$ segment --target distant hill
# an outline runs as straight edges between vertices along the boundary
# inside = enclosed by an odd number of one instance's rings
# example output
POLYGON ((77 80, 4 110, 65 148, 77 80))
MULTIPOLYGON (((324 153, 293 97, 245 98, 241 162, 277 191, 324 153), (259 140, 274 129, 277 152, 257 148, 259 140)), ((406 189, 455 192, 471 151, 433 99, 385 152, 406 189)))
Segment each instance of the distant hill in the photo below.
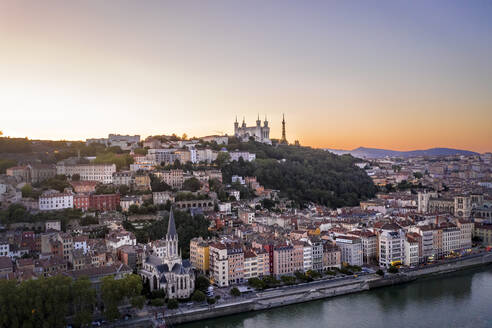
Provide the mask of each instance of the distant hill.
POLYGON ((474 155, 479 154, 471 151, 447 148, 433 148, 425 150, 403 151, 399 151, 382 149, 361 147, 351 150, 324 149, 337 155, 350 154, 355 157, 362 158, 373 158, 396 157, 404 157, 404 158, 420 156, 439 156, 462 155, 468 156, 470 155, 474 155))

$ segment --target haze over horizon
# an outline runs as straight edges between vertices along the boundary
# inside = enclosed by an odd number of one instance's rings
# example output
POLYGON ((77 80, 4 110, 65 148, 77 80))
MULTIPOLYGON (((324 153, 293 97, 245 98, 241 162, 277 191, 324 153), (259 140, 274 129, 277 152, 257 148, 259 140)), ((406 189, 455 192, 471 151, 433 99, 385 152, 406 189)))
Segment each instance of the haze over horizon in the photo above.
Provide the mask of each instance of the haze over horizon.
POLYGON ((107 136, 111 133, 151 135, 177 133, 196 137, 224 132, 231 135, 236 114, 240 122, 245 116, 247 125, 254 125, 258 112, 262 121, 266 113, 270 124, 272 138, 280 138, 282 113, 286 114, 288 140, 315 147, 350 150, 360 146, 396 150, 411 150, 444 147, 484 152, 492 150, 492 1, 465 2, 457 1, 413 2, 395 1, 338 3, 321 1, 306 3, 294 1, 232 1, 163 3, 159 1, 77 2, 58 1, 32 2, 6 0, 0 3, 0 128, 6 136, 74 140, 107 136))

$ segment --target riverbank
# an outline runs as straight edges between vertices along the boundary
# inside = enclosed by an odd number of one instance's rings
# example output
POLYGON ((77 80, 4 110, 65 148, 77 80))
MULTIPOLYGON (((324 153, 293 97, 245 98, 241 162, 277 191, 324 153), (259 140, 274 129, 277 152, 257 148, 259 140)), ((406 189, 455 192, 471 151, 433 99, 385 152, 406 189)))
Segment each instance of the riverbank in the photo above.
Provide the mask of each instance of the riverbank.
POLYGON ((485 265, 492 263, 492 253, 485 253, 456 259, 437 264, 429 265, 425 267, 383 277, 374 274, 335 280, 318 281, 292 286, 277 288, 256 293, 253 297, 235 302, 190 309, 180 310, 165 315, 166 321, 174 325, 253 311, 259 311, 294 304, 365 291, 378 288, 406 283, 425 277, 443 274, 485 265))

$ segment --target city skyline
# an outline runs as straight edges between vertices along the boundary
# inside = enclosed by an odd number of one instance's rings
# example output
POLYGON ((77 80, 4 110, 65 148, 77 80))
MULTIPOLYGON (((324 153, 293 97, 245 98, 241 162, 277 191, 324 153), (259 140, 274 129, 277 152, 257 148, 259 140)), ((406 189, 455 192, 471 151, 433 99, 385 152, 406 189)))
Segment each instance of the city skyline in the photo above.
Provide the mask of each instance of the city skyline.
POLYGON ((313 2, 309 5, 288 1, 280 4, 272 2, 241 3, 236 1, 173 3, 149 1, 144 4, 125 1, 115 3, 53 1, 49 3, 3 1, 0 5, 0 36, 5 41, 0 44, 0 106, 2 113, 0 128, 6 136, 45 139, 83 140, 113 133, 150 135, 175 133, 198 137, 223 131, 231 136, 234 118, 246 116, 246 124, 253 125, 258 113, 263 121, 265 113, 271 123, 271 138, 280 138, 282 113, 286 114, 288 141, 300 140, 301 144, 320 148, 353 149, 360 146, 400 150, 408 150, 445 147, 483 152, 492 151, 492 65, 489 60, 492 56, 492 5, 484 0, 472 4, 455 1, 422 2, 409 4, 401 2, 379 2, 377 6, 362 2, 344 3, 313 2))

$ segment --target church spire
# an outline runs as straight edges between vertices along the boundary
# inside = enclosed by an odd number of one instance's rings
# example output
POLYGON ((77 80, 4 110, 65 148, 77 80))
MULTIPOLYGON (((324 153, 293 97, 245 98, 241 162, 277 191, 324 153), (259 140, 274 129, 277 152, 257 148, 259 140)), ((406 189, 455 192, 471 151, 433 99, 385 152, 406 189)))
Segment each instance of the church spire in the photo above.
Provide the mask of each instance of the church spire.
POLYGON ((169 217, 167 235, 165 236, 173 238, 178 236, 177 235, 175 223, 172 207, 171 206, 169 217))

